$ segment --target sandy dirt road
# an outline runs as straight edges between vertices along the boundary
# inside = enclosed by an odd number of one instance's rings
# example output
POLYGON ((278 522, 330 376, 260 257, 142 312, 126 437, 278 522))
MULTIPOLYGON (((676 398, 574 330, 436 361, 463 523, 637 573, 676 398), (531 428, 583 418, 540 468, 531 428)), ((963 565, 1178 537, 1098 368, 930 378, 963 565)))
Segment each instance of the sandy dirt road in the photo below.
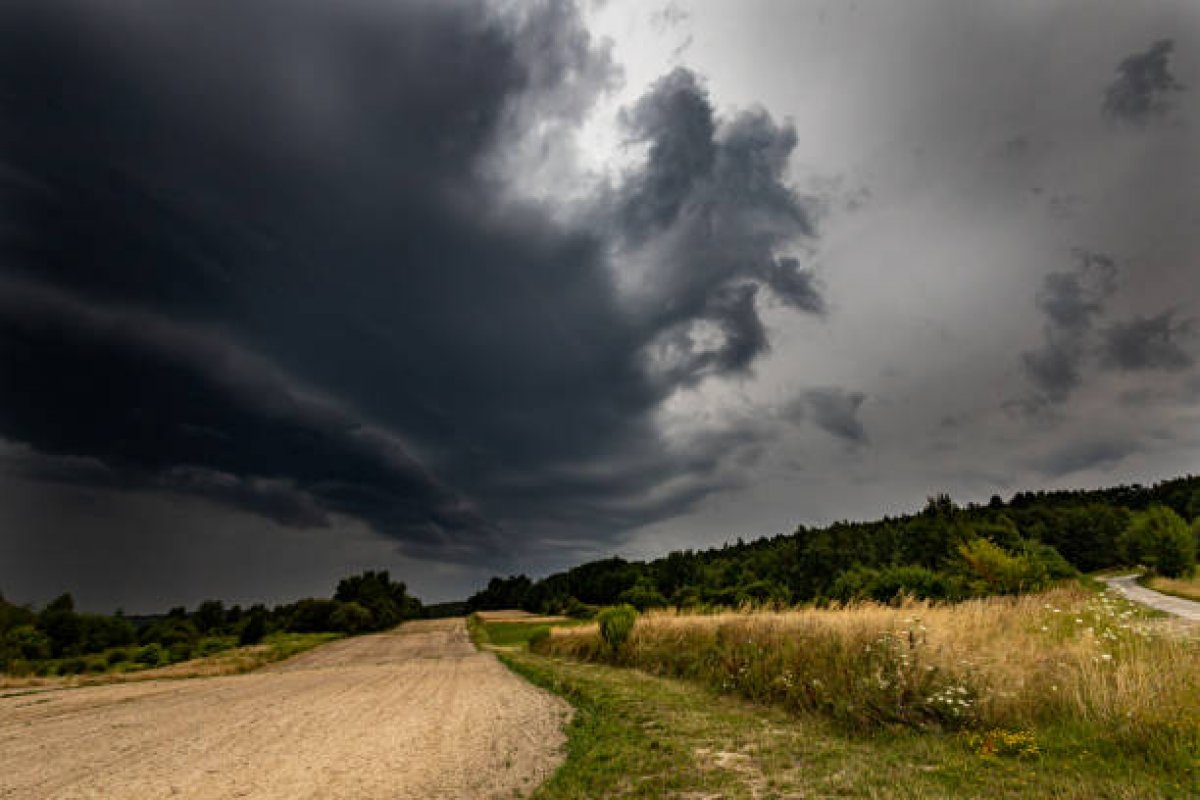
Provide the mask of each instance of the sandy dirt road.
POLYGON ((570 708, 560 699, 527 684, 505 669, 491 654, 475 652, 461 619, 412 622, 393 632, 338 641, 261 672, 239 676, 89 687, 0 697, 0 798, 280 798, 372 799, 511 797, 526 793, 547 777, 561 759, 562 729, 570 708))

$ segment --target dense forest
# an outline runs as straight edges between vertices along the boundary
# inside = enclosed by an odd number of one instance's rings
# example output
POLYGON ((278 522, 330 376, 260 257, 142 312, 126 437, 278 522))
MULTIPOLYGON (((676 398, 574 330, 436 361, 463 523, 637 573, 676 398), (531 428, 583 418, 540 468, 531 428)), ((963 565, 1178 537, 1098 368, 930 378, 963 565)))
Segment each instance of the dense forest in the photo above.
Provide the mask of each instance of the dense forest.
POLYGON ((1146 487, 1139 485, 1093 490, 1018 493, 1007 502, 995 495, 987 505, 956 506, 946 494, 931 498, 920 513, 868 522, 838 522, 825 527, 800 527, 792 533, 700 551, 676 551, 648 563, 612 558, 587 563, 536 581, 522 575, 493 579, 467 602, 471 609, 521 608, 531 611, 585 615, 595 607, 626 602, 639 608, 656 607, 734 606, 750 603, 824 603, 871 599, 887 602, 901 596, 953 600, 988 594, 1008 594, 1039 589, 1058 579, 1111 567, 1139 565, 1168 576, 1194 573, 1200 528, 1200 478, 1189 476, 1146 487))
POLYGON ((353 634, 391 628, 402 621, 422 615, 421 602, 408 594, 406 584, 392 580, 387 571, 369 571, 340 580, 332 598, 309 598, 271 608, 262 605, 226 607, 220 600, 205 601, 191 612, 180 606, 162 615, 135 617, 122 614, 106 615, 77 612, 70 594, 61 595, 39 611, 0 599, 0 672, 48 675, 106 671, 115 667, 142 668, 156 667, 214 653, 238 645, 256 644, 271 634, 333 632, 353 634))

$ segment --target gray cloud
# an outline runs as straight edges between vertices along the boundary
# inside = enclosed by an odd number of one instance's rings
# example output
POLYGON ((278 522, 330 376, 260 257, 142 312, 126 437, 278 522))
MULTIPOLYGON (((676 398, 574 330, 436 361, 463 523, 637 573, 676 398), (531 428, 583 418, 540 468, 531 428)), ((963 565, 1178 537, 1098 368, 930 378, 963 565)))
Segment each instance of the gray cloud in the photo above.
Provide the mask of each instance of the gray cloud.
POLYGON ((1141 446, 1137 442, 1123 439, 1101 439, 1071 442, 1036 460, 1033 465, 1046 476, 1057 478, 1083 471, 1096 469, 1105 470, 1113 468, 1129 456, 1141 450, 1141 446))
POLYGON ((1089 339, 1097 318, 1115 289, 1116 265, 1109 256, 1077 248, 1073 254, 1077 263, 1072 271, 1051 273, 1044 278, 1042 287, 1037 296, 1037 306, 1044 316, 1043 343, 1038 349, 1024 352, 1021 357, 1026 376, 1039 392, 1038 402, 1062 403, 1080 383, 1082 363, 1088 355, 1089 339))
POLYGON ((1170 107, 1169 100, 1172 94, 1184 90, 1182 86, 1169 71, 1169 60, 1174 48, 1174 42, 1168 38, 1154 42, 1146 51, 1127 56, 1117 68, 1118 76, 1106 89, 1103 110, 1111 119, 1138 124, 1143 124, 1156 117, 1162 116, 1170 107))
POLYGON ((1181 346, 1181 342, 1194 338, 1193 324, 1188 320, 1176 320, 1174 312, 1168 311, 1151 317, 1136 317, 1130 320, 1112 324, 1103 333, 1101 344, 1101 363, 1108 368, 1129 371, 1157 370, 1178 371, 1191 367, 1194 362, 1193 356, 1181 346))
POLYGON ((841 388, 824 387, 806 391, 803 396, 804 403, 811 412, 814 422, 826 432, 852 445, 865 444, 868 439, 866 431, 858 415, 866 396, 861 392, 848 391, 841 388))
POLYGON ((708 376, 744 372, 769 346, 755 303, 758 285, 766 287, 786 306, 802 312, 821 313, 825 306, 813 276, 790 252, 814 233, 809 211, 786 179, 786 168, 797 137, 790 125, 778 125, 764 110, 750 111, 719 120, 697 75, 681 67, 660 80, 623 116, 633 142, 648 144, 647 161, 616 192, 614 217, 622 245, 618 263, 652 260, 654 271, 641 276, 636 301, 650 341, 651 369, 666 384, 693 385, 708 376), (716 333, 715 342, 700 336, 706 325, 716 333))

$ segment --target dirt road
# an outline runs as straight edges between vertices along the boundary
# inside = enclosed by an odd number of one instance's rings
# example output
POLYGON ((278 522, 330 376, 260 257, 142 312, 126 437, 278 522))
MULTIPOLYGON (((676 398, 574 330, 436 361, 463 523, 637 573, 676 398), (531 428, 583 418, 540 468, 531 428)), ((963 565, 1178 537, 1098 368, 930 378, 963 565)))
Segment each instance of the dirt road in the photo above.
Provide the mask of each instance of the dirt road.
POLYGON ((1103 578, 1105 583, 1124 594, 1130 600, 1173 615, 1190 622, 1200 623, 1200 603, 1182 598, 1174 597, 1143 587, 1136 582, 1139 574, 1103 578))
POLYGON ((308 798, 370 800, 374 798, 484 798, 523 795, 546 777, 559 762, 568 705, 518 679, 488 654, 475 652, 461 619, 411 622, 394 632, 338 641, 261 672, 241 676, 103 686, 0 697, 0 798, 308 798))

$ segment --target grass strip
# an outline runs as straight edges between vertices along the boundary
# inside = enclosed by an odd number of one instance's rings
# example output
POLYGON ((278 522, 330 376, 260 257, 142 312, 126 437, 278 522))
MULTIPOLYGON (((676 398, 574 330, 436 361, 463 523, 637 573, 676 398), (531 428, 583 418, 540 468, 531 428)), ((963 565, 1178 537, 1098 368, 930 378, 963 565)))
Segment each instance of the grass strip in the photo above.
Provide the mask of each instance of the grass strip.
POLYGON ((567 699, 577 710, 568 728, 568 752, 563 766, 533 794, 534 800, 601 798, 769 798, 856 797, 921 800, 940 798, 1056 798, 1060 800, 1158 798, 1193 798, 1200 796, 1199 761, 1170 770, 1097 738, 1088 726, 1065 724, 1026 729, 955 733, 895 728, 866 734, 848 732, 828 720, 809 714, 797 714, 714 691, 694 681, 654 676, 638 670, 529 653, 513 628, 471 621, 472 638, 484 648, 500 637, 505 645, 496 655, 518 675, 567 699))

